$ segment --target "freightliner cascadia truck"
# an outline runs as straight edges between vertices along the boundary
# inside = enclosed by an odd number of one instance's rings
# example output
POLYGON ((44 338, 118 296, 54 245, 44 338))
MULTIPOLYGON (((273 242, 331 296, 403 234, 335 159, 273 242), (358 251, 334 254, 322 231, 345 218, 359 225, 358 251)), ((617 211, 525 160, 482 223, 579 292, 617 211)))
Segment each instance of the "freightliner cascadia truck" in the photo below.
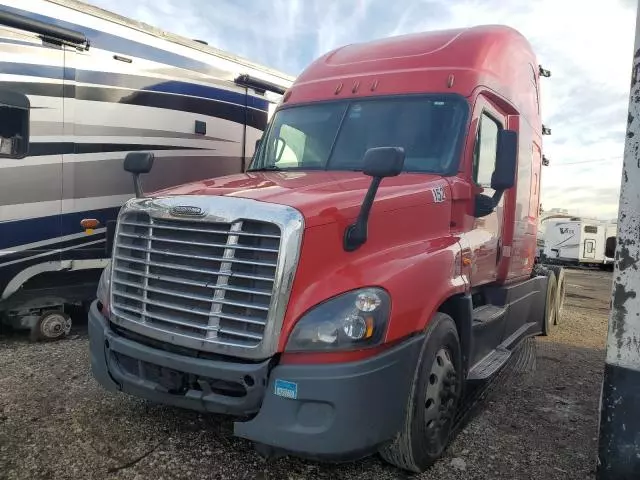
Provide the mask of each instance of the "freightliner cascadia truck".
POLYGON ((421 472, 441 456, 451 438, 454 419, 467 390, 492 378, 527 337, 548 334, 558 320, 564 297, 563 269, 534 265, 539 204, 543 129, 540 113, 539 80, 550 73, 540 67, 528 41, 516 31, 506 26, 482 26, 414 34, 338 48, 315 61, 299 75, 277 106, 246 172, 192 183, 148 194, 143 191, 144 177, 153 167, 153 155, 143 152, 129 153, 123 168, 132 173, 137 195, 121 208, 113 240, 111 263, 104 271, 89 320, 92 373, 105 388, 183 408, 234 416, 234 434, 253 441, 261 450, 329 460, 357 458, 377 452, 389 463, 410 471, 421 472))

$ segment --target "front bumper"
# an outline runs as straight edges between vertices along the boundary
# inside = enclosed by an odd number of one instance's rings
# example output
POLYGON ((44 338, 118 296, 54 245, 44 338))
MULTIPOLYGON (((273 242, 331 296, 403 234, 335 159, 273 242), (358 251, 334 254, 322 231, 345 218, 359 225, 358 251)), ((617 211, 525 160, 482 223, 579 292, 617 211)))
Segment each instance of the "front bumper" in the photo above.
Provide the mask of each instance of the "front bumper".
POLYGON ((272 365, 272 359, 256 364, 204 359, 176 354, 153 348, 120 336, 110 329, 94 302, 89 313, 89 329, 92 371, 96 379, 108 390, 121 391, 157 402, 198 411, 224 413, 239 416, 251 416, 251 420, 234 422, 235 435, 281 450, 308 457, 340 459, 355 458, 374 451, 378 446, 392 439, 401 429, 423 338, 418 335, 373 357, 361 361, 336 364, 272 365), (216 382, 242 387, 236 392, 215 388, 216 382))

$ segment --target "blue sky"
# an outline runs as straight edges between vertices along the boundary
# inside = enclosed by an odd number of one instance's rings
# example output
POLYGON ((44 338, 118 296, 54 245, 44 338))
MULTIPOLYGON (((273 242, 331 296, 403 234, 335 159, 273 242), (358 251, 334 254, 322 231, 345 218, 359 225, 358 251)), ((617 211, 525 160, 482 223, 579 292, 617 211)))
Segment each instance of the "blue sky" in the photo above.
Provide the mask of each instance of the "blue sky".
POLYGON ((542 171, 543 208, 567 208, 576 213, 609 219, 616 217, 622 160, 635 22, 636 0, 499 0, 150 0, 89 0, 95 5, 180 35, 205 40, 211 45, 293 75, 297 74, 316 57, 338 46, 388 36, 427 30, 501 22, 518 29, 530 40, 542 65, 552 71, 552 77, 542 80, 542 110, 544 123, 552 129, 552 135, 544 138, 544 153, 552 163, 542 171))

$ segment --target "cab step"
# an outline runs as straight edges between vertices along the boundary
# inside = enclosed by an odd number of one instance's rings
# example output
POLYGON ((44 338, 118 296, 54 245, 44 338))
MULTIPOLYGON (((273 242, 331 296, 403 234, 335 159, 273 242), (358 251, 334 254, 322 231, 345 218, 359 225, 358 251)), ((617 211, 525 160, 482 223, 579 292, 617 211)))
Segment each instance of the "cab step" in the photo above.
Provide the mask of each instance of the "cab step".
POLYGON ((490 353, 479 362, 469 371, 467 378, 470 381, 483 381, 488 379, 500 370, 504 366, 511 356, 511 351, 503 347, 499 347, 490 353))
POLYGON ((473 311, 473 321, 480 323, 487 323, 496 320, 501 319, 505 314, 507 310, 505 306, 498 306, 489 304, 476 307, 473 311))

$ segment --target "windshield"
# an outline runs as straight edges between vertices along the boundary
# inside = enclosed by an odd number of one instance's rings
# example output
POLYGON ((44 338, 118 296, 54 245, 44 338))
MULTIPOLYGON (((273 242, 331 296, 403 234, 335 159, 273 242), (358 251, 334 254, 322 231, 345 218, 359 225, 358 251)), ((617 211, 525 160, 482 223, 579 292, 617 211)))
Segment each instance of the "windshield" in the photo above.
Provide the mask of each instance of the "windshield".
POLYGON ((457 167, 457 154, 468 109, 465 99, 451 96, 407 96, 321 103, 287 108, 278 111, 260 145, 249 170, 315 170, 362 170, 364 154, 368 148, 386 146, 399 146, 405 149, 404 171, 447 174, 457 167))

